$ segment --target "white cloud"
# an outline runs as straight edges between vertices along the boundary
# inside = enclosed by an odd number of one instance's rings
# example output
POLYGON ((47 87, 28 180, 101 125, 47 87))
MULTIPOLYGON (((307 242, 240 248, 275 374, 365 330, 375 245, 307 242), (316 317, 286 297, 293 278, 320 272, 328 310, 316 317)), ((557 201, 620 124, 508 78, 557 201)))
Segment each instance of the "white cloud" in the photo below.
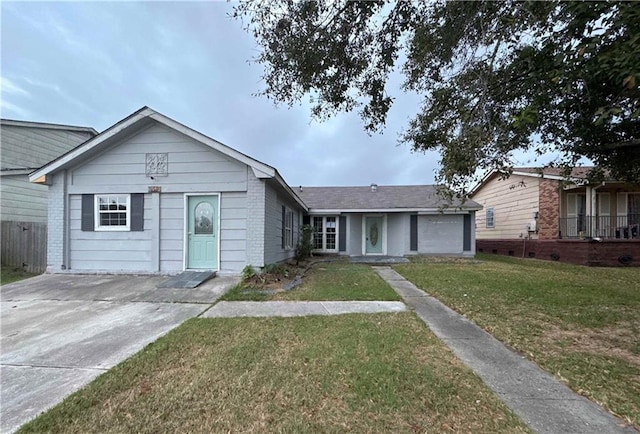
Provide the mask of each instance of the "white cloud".
POLYGON ((6 118, 15 118, 28 119, 31 117, 31 113, 26 109, 15 105, 7 101, 3 97, 0 100, 0 109, 1 117, 6 118))
POLYGON ((31 97, 30 93, 10 80, 9 78, 0 76, 0 89, 3 94, 18 95, 18 96, 31 97))

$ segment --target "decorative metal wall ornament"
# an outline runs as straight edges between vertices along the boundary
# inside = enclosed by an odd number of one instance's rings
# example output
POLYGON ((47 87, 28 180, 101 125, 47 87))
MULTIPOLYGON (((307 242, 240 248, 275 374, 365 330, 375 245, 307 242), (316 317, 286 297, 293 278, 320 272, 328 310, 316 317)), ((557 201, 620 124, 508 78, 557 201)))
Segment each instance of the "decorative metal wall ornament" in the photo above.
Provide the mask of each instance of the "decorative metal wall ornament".
POLYGON ((146 156, 146 171, 145 169, 146 176, 168 176, 168 153, 147 153, 146 156))
POLYGON ((371 227, 369 236, 370 240, 372 246, 376 246, 376 245, 378 241, 378 235, 379 235, 378 231, 378 227, 376 222, 374 222, 371 227))

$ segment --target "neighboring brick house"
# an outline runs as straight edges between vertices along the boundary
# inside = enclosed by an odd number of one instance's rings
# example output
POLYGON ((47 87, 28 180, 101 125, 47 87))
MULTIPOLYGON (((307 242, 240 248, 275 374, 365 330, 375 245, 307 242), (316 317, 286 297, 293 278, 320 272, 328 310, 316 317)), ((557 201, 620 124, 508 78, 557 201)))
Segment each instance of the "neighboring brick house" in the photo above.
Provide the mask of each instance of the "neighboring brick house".
POLYGON ((567 179, 558 168, 540 168, 516 167, 507 179, 497 172, 490 172, 472 191, 469 197, 483 206, 484 212, 476 214, 476 234, 478 251, 542 258, 593 265, 640 264, 640 186, 612 180, 591 184, 586 178, 591 167, 575 168, 567 179))

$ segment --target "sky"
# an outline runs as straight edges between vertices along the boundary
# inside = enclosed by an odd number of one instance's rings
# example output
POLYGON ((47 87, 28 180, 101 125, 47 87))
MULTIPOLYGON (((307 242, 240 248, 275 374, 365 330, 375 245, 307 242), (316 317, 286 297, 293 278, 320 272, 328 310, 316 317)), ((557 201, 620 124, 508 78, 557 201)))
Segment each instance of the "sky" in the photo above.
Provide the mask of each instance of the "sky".
POLYGON ((255 95, 264 89, 262 65, 252 62, 260 50, 241 22, 230 17, 234 3, 224 2, 68 2, 27 3, 2 1, 1 7, 0 76, 0 114, 2 118, 94 127, 99 133, 145 105, 204 134, 276 168, 290 185, 324 186, 429 184, 433 183, 439 160, 437 152, 413 153, 408 145, 398 144, 398 137, 420 105, 420 96, 400 91, 401 75, 393 75, 388 91, 396 98, 382 134, 367 135, 357 113, 340 114, 324 122, 313 121, 308 103, 276 106, 270 99, 255 95))

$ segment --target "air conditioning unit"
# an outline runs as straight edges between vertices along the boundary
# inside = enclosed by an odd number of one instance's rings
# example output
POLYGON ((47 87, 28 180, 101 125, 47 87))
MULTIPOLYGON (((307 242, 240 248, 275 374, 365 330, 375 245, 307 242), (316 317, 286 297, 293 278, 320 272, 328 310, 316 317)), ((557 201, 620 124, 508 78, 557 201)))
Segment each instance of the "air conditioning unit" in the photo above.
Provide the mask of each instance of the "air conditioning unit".
POLYGON ((530 232, 536 232, 537 230, 537 222, 538 221, 534 220, 527 224, 527 231, 530 232))

